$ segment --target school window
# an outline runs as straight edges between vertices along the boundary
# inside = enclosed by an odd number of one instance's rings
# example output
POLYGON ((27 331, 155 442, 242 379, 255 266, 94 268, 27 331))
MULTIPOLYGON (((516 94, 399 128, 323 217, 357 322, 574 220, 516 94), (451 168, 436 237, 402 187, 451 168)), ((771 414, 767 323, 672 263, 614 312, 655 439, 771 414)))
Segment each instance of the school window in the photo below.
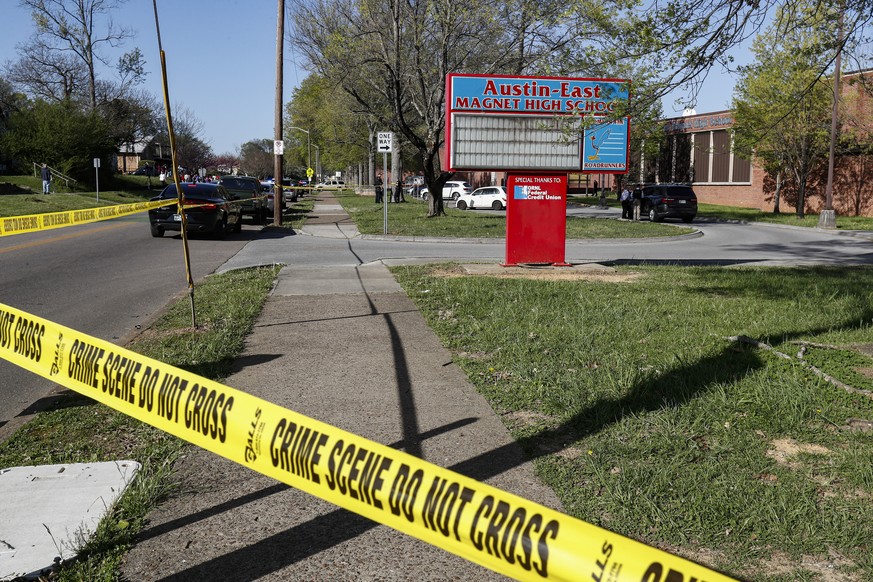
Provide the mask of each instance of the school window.
POLYGON ((751 180, 751 162, 735 154, 732 147, 732 136, 729 130, 715 130, 707 132, 697 132, 690 135, 692 143, 693 175, 693 183, 702 184, 749 184, 751 180))

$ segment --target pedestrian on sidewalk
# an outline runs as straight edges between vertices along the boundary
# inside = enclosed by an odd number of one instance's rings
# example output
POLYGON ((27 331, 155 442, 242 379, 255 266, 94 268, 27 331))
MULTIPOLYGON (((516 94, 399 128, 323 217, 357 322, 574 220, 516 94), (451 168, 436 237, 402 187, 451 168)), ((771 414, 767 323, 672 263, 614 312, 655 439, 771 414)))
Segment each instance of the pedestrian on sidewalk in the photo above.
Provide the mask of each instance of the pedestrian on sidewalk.
POLYGON ((52 178, 51 171, 44 162, 41 168, 41 174, 43 190, 43 194, 50 194, 50 186, 52 178))

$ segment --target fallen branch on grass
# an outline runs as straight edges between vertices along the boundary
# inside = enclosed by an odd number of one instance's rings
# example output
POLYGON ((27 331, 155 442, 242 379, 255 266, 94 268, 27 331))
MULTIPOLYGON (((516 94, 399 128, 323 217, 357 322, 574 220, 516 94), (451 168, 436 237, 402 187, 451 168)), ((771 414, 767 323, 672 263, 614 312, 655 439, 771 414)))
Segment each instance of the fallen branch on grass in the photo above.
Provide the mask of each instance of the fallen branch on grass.
MULTIPOLYGON (((807 346, 820 347, 826 349, 840 349, 834 346, 815 344, 808 342, 801 342, 802 346, 797 355, 797 359, 810 371, 831 384, 850 393, 863 395, 869 398, 873 398, 873 391, 855 388, 840 381, 824 372, 815 366, 807 362, 804 358, 807 346)), ((731 336, 726 339, 736 343, 742 343, 754 346, 758 348, 767 350, 784 359, 792 360, 791 356, 778 351, 768 344, 753 339, 746 336, 741 335, 739 336, 731 336)))

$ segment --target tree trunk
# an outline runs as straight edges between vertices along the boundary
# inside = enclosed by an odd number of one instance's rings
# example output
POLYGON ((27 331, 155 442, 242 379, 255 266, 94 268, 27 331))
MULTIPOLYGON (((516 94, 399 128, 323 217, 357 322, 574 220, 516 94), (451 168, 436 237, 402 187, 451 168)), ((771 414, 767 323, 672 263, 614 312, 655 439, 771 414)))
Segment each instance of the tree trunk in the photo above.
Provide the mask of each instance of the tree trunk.
POLYGON ((803 219, 805 215, 805 199, 806 181, 806 177, 804 174, 799 181, 797 206, 796 211, 796 215, 799 219, 803 219))
POLYGON ((773 214, 778 215, 780 214, 780 200, 782 184, 783 182, 782 177, 782 173, 780 170, 776 175, 776 183, 774 197, 774 203, 773 214))
POLYGON ((442 184, 440 184, 439 189, 435 190, 428 185, 429 198, 428 203, 428 210, 427 217, 433 217, 444 216, 446 214, 442 198, 442 184), (436 196, 433 192, 437 192, 436 196))

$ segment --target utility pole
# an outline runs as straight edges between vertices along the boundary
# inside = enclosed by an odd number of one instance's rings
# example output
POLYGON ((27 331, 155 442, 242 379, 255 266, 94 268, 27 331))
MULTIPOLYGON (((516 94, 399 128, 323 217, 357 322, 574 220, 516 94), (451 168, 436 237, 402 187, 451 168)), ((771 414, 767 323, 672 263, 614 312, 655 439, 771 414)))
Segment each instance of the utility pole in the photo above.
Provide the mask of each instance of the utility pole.
MULTIPOLYGON (((283 139, 282 118, 283 83, 283 59, 284 37, 284 19, 285 7, 284 0, 278 0, 277 32, 276 45, 276 86, 274 120, 274 140, 278 143, 283 139)), ((284 208, 284 196, 282 180, 283 176, 283 147, 281 152, 274 149, 274 211, 273 224, 280 227, 282 223, 282 212, 284 208)))
POLYGON ((833 101, 827 181, 825 195, 825 206, 820 215, 818 224, 818 228, 831 229, 836 229, 835 212, 833 208, 833 183, 835 159, 835 149, 838 121, 840 93, 841 59, 843 36, 843 28, 844 16, 842 4, 841 9, 837 41, 838 43, 834 66, 834 78, 833 101))

